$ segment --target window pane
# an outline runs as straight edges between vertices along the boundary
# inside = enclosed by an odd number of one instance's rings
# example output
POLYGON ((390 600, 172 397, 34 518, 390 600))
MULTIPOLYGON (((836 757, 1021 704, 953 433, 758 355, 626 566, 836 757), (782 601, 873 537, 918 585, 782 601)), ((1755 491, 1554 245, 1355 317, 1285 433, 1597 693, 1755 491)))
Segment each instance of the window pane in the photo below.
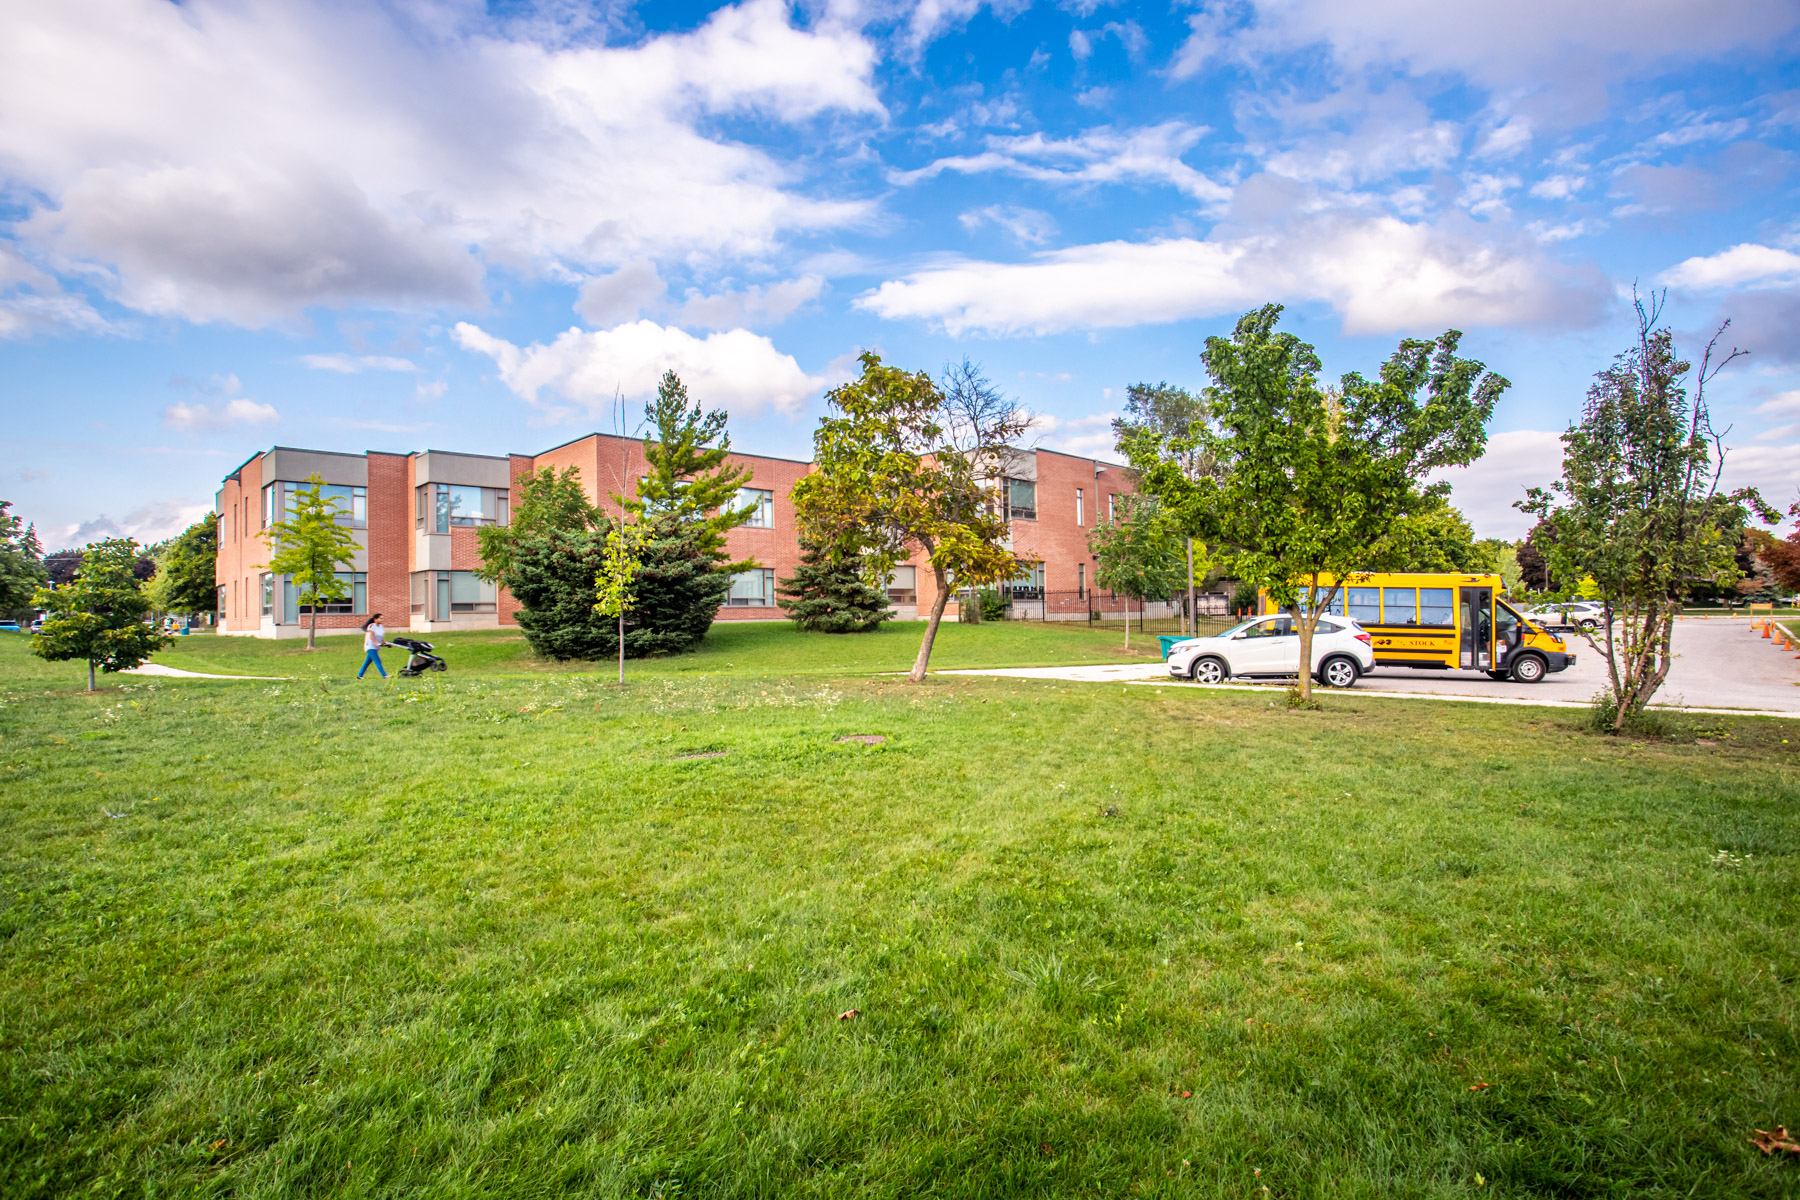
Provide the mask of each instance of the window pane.
POLYGON ((478 523, 486 518, 483 488, 460 485, 448 485, 447 490, 450 522, 455 525, 468 525, 478 523))
POLYGON ((495 491, 493 505, 493 521, 499 525, 507 525, 509 521, 509 493, 505 491, 495 491))
POLYGON ((428 497, 429 485, 416 488, 416 511, 415 522, 416 528, 423 529, 426 523, 428 508, 428 497))
POLYGON ((1350 618, 1361 623, 1372 623, 1379 624, 1381 620, 1378 589, 1371 587, 1352 587, 1347 589, 1348 613, 1350 618))
POLYGON ((773 505, 773 492, 765 489, 743 488, 738 493, 734 507, 741 509, 748 507, 754 511, 745 525, 751 527, 772 528, 774 524, 773 505))
POLYGON ((766 568, 755 568, 734 576, 726 604, 732 606, 764 606, 772 603, 774 570, 766 568))
POLYGON ((432 616, 432 620, 447 620, 451 612, 451 604, 449 596, 450 583, 447 574, 438 572, 436 587, 436 607, 432 616))
POLYGON ((1035 485, 1034 481, 1008 478, 1006 482, 1006 492, 1008 508, 1013 516, 1028 518, 1035 518, 1035 485))
POLYGON ((1454 624, 1454 594, 1452 589, 1423 588, 1419 590, 1420 604, 1420 623, 1424 625, 1450 626, 1454 624))
POLYGON ((478 578, 473 571, 453 571, 449 573, 450 585, 450 599, 453 604, 491 602, 494 598, 495 586, 478 578))
POLYGON ((1417 624, 1416 589, 1408 588, 1382 588, 1383 623, 1391 625, 1396 624, 1417 624))
POLYGON ((449 532, 451 512, 449 492, 446 485, 439 484, 434 486, 435 490, 435 512, 436 516, 435 525, 437 532, 444 533, 449 532))

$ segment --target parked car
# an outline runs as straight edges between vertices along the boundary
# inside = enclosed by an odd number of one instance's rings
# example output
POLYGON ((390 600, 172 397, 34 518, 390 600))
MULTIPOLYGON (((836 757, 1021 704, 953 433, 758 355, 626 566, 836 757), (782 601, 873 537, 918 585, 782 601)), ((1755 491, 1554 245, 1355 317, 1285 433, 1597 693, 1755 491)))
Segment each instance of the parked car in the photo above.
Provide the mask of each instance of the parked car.
MULTIPOLYGON (((1299 672, 1299 636, 1289 615, 1273 615, 1249 619, 1218 635, 1184 640, 1173 645, 1167 661, 1170 676, 1215 684, 1233 677, 1297 676, 1299 672)), ((1354 620, 1325 616, 1319 621, 1312 644, 1312 673, 1327 687, 1348 688, 1374 667, 1372 639, 1354 620)))
POLYGON ((1598 601, 1581 600, 1562 604, 1545 605, 1526 611, 1523 615, 1535 624, 1550 629, 1579 629, 1583 631, 1591 631, 1597 629, 1605 618, 1604 606, 1598 601))

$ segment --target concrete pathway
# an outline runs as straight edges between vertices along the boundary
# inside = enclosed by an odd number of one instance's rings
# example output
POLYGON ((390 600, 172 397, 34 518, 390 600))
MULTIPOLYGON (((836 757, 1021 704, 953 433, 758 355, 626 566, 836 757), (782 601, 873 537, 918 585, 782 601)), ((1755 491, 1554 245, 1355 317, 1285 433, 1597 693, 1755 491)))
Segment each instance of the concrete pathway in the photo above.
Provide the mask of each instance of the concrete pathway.
MULTIPOLYGON (((1651 707, 1699 713, 1751 713, 1800 719, 1800 660, 1752 632, 1749 619, 1678 619, 1675 632, 1676 662, 1651 707)), ((1453 671, 1439 672, 1383 667, 1359 681, 1354 693, 1401 699, 1446 699, 1529 706, 1583 708, 1606 686, 1606 670, 1600 655, 1582 639, 1564 639, 1577 657, 1576 665, 1535 685, 1490 680, 1484 673, 1453 671)), ((1100 683, 1147 684, 1244 690, 1285 688, 1285 682, 1262 684, 1232 683, 1206 686, 1170 678, 1161 662, 1111 665, 942 671, 942 675, 978 675, 1100 683)))
POLYGON ((146 663, 135 668, 118 673, 164 677, 243 680, 269 680, 278 681, 288 677, 276 677, 210 674, 195 672, 154 663, 146 663))

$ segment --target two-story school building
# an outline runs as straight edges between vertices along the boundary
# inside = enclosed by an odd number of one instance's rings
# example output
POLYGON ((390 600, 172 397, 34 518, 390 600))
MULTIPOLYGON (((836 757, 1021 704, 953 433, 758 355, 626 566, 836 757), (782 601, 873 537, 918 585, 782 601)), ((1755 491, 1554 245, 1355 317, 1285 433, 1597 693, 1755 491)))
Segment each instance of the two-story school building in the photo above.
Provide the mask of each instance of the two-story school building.
MULTIPOLYGON (((351 569, 341 574, 350 594, 320 607, 319 630, 352 630, 379 611, 390 628, 425 632, 515 626, 517 606, 505 589, 479 580, 478 528, 508 522, 512 496, 521 476, 542 467, 575 467, 590 501, 613 510, 615 495, 636 496, 637 481, 648 473, 640 440, 591 434, 534 455, 483 455, 440 451, 348 453, 277 446, 256 454, 225 478, 216 497, 220 536, 216 573, 220 633, 267 637, 304 637, 311 615, 290 579, 269 573, 266 531, 289 508, 291 494, 316 474, 337 499, 358 546, 351 569)), ((1017 554, 1035 561, 1009 588, 1014 604, 1057 608, 1050 594, 1087 596, 1095 567, 1086 542, 1093 525, 1112 511, 1116 494, 1132 490, 1123 466, 1046 450, 1020 451, 1010 456, 1001 488, 1017 554)), ((790 576, 801 558, 790 493, 810 462, 733 453, 731 464, 749 469, 739 504, 756 508, 750 522, 726 534, 729 554, 758 564, 735 578, 719 620, 784 619, 776 603, 777 580, 790 576)), ((935 600, 931 571, 918 556, 890 578, 887 592, 899 619, 915 619, 935 600)))

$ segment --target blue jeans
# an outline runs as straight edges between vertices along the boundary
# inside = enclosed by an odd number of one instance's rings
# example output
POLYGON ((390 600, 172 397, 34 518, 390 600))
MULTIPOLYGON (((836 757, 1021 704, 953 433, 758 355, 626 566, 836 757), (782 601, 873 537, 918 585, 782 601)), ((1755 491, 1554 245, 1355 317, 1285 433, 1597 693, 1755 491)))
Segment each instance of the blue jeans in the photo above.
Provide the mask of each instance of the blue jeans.
POLYGON ((386 673, 379 655, 379 649, 368 649, 364 661, 357 677, 362 679, 368 667, 371 663, 375 666, 382 677, 386 679, 386 673))

